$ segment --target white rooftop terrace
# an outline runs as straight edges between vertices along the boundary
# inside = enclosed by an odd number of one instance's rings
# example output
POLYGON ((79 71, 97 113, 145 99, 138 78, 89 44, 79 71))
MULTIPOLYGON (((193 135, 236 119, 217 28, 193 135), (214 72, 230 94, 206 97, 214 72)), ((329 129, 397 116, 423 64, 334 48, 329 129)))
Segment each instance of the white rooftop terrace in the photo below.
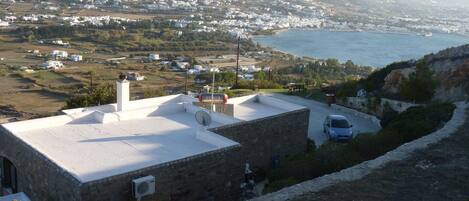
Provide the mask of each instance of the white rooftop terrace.
MULTIPOLYGON (((189 157, 204 153, 238 145, 238 143, 204 129, 197 123, 194 116, 195 112, 203 109, 192 104, 196 99, 183 95, 172 95, 163 97, 131 101, 126 111, 116 112, 116 104, 105 105, 96 107, 65 110, 63 115, 32 120, 3 124, 4 128, 74 176, 83 183, 125 173, 132 171, 189 157)), ((304 108, 299 106, 270 97, 259 95, 252 95, 238 98, 229 99, 229 104, 234 104, 234 117, 230 117, 220 113, 210 113, 213 121, 209 128, 271 116, 304 108)))

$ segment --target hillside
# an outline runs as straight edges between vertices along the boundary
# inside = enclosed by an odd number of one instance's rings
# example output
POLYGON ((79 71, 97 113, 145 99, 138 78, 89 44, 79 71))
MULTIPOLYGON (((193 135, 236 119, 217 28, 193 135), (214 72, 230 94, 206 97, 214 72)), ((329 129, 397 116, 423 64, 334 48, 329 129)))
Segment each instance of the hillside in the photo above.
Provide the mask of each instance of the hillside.
MULTIPOLYGON (((421 64, 429 69, 432 80, 436 82, 436 87, 428 99, 435 101, 456 101, 467 100, 469 89, 469 45, 465 45, 446 49, 434 54, 427 55, 417 61, 415 60, 396 62, 374 72, 369 76, 356 82, 348 82, 338 87, 338 96, 342 98, 351 96, 355 96, 358 90, 364 89, 373 96, 384 97, 399 100, 411 101, 402 96, 401 88, 404 80, 408 80, 410 74, 415 74, 417 64, 421 64)), ((419 87, 425 89, 426 84, 419 87)))
MULTIPOLYGON (((466 98, 469 87, 469 45, 462 46, 446 49, 435 54, 430 54, 423 57, 422 59, 434 73, 439 83, 439 87, 437 88, 434 96, 434 100, 449 101, 454 101, 463 100, 466 98)), ((415 71, 415 61, 408 61, 400 64, 401 68, 390 70, 389 68, 381 70, 384 72, 389 72, 384 78, 384 84, 382 88, 386 93, 397 93, 402 79, 408 77, 409 74, 415 71)))

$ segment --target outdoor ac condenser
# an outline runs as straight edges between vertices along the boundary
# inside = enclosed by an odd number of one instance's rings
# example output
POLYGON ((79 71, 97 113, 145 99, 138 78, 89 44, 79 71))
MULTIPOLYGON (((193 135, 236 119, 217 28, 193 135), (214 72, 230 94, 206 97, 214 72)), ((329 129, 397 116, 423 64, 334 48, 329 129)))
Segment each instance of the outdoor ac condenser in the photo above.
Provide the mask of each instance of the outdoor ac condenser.
POLYGON ((145 196, 154 194, 155 192, 155 177, 150 175, 151 176, 148 176, 136 179, 132 181, 132 192, 134 197, 138 199, 139 199, 145 196))

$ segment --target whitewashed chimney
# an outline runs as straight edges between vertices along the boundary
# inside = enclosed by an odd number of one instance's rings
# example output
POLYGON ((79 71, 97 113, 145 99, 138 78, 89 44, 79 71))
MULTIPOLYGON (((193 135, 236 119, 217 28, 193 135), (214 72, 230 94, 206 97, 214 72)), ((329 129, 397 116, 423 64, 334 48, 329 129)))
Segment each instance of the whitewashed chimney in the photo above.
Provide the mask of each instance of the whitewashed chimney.
POLYGON ((118 112, 125 111, 127 108, 129 104, 129 85, 130 85, 129 81, 127 81, 125 76, 119 76, 119 80, 116 83, 117 87, 117 110, 118 112))

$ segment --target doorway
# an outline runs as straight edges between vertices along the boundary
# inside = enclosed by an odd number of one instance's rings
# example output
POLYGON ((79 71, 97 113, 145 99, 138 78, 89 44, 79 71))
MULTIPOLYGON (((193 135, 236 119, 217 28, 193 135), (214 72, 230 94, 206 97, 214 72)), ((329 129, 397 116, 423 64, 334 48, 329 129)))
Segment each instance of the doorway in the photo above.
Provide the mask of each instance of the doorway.
POLYGON ((0 157, 0 179, 2 183, 2 194, 5 195, 17 193, 17 170, 13 163, 7 159, 5 158, 0 157))

